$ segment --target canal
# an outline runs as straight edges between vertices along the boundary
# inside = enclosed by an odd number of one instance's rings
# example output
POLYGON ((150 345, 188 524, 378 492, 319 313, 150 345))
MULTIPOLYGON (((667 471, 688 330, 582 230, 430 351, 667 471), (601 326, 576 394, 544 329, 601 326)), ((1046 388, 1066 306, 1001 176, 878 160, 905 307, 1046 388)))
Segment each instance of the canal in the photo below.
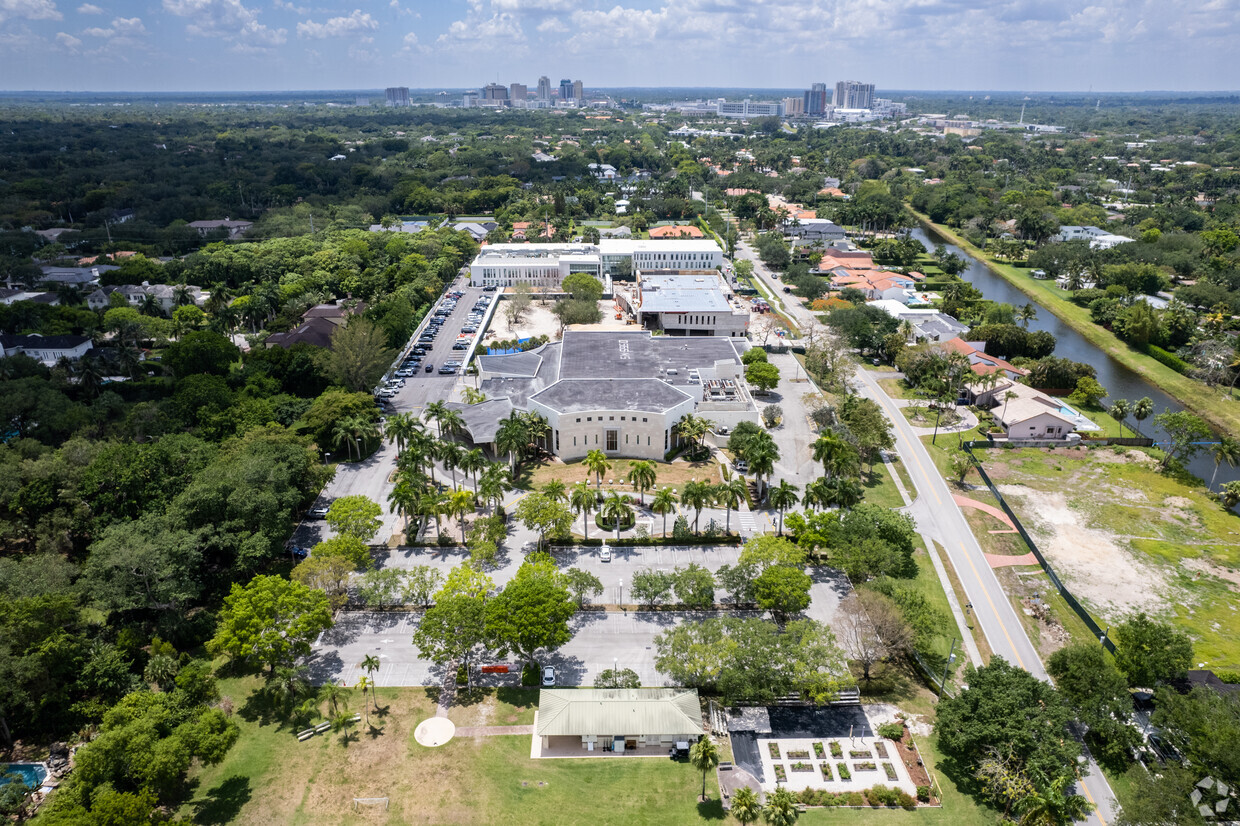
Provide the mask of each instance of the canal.
MULTIPOLYGON (((1184 409, 1177 401, 1112 358, 1075 331, 1072 327, 962 250, 943 239, 944 246, 968 262, 968 266, 960 275, 966 281, 972 284, 988 299, 1019 307, 1032 302, 1039 308, 1037 318, 1029 323, 1029 329, 1049 331, 1056 339, 1055 355, 1091 365, 1097 370, 1097 380, 1109 393, 1109 399, 1123 398, 1133 402, 1147 396, 1154 402, 1154 414, 1184 409)), ((1214 463, 1208 452, 1202 452, 1188 464, 1189 470, 1207 482, 1214 471, 1214 463)), ((1218 471, 1215 488, 1225 482, 1240 479, 1240 468, 1231 468, 1224 464, 1218 471)), ((918 227, 910 235, 929 250, 933 250, 936 243, 924 228, 918 227)), ((1165 435, 1152 424, 1152 416, 1140 425, 1142 434, 1160 440, 1165 435)), ((1136 424, 1129 416, 1128 424, 1136 424)))

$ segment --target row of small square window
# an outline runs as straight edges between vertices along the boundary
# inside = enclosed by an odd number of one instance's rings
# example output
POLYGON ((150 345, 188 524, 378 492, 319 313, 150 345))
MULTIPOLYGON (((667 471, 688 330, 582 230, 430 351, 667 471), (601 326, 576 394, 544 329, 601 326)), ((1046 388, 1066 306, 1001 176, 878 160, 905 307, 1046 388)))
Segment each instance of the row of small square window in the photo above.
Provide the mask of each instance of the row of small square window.
MULTIPOLYGON (((615 421, 615 416, 609 416, 608 421, 615 421)), ((593 417, 586 417, 586 421, 589 422, 593 421, 593 417)), ((643 422, 648 422, 648 417, 644 417, 640 420, 643 422)), ((579 417, 577 417, 575 422, 579 423, 583 420, 579 417)), ((626 417, 621 415, 620 420, 622 421, 626 421, 626 417)), ((637 417, 632 417, 632 421, 637 422, 637 417)), ((598 421, 603 421, 602 415, 600 416, 598 421)))

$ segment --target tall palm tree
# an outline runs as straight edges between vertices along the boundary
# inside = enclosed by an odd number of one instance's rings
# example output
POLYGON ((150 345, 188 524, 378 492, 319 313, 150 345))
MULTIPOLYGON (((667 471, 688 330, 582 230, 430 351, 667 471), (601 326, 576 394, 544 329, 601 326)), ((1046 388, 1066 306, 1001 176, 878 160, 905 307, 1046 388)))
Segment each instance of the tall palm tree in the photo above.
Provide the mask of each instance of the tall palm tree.
POLYGON ((420 496, 420 491, 402 474, 398 472, 395 483, 387 498, 394 511, 405 519, 405 528, 408 529, 408 522, 411 515, 418 513, 420 496))
POLYGON ((396 445, 398 453, 403 451, 415 427, 417 420, 411 413, 401 412, 388 417, 385 427, 385 434, 389 441, 396 445))
POLYGON ((361 668, 366 671, 370 678, 372 689, 372 700, 374 703, 376 712, 378 712, 377 697, 377 686, 374 681, 374 672, 380 669, 381 663, 379 659, 373 655, 368 654, 364 658, 361 664, 361 668))
POLYGON ((835 484, 838 480, 829 480, 824 476, 807 483, 803 496, 803 504, 809 509, 820 508, 824 510, 834 502, 835 484))
POLYGON ((668 514, 675 511, 678 500, 674 489, 666 487, 657 491, 652 501, 651 511, 663 517, 663 538, 667 539, 667 528, 666 523, 668 514))
POLYGON ((328 703, 331 710, 331 716, 336 716, 341 707, 348 709, 348 693, 346 689, 332 682, 328 682, 321 686, 318 693, 319 701, 328 703))
POLYGON ((1215 467, 1211 477, 1209 488, 1213 489, 1219 467, 1222 462, 1226 461, 1230 467, 1234 468, 1236 464, 1240 459, 1240 439, 1226 435, 1222 435, 1218 443, 1211 448, 1211 455, 1214 461, 1215 467))
POLYGON ((444 401, 438 400, 427 403, 423 409, 423 415, 427 421, 435 421, 437 426, 437 432, 438 438, 442 439, 443 433, 442 419, 448 410, 444 401))
POLYGON ((746 455, 750 468, 759 486, 759 496, 761 500, 765 498, 767 486, 766 481, 773 472, 775 463, 779 457, 779 451, 773 440, 766 431, 761 431, 753 440, 746 450, 746 455))
POLYGON ((684 484, 681 495, 681 502, 687 506, 694 508, 695 512, 694 531, 697 534, 700 518, 700 511, 713 501, 713 490, 711 485, 704 481, 691 480, 684 484))
POLYGON ((1023 327, 1027 329, 1029 322, 1037 318, 1037 307, 1031 303, 1027 303, 1016 310, 1015 317, 1022 322, 1023 327))
POLYGON ((1116 419, 1119 424, 1119 436, 1122 438, 1124 422, 1129 413, 1129 402, 1124 399, 1115 399, 1112 403, 1108 410, 1109 415, 1116 419))
POLYGON ((746 826, 757 821, 760 817, 761 809, 756 793, 749 786, 740 786, 732 795, 731 813, 742 826, 746 826))
POLYGON ((368 692, 373 686, 372 681, 368 675, 363 675, 359 677, 357 687, 363 692, 363 705, 366 724, 369 728, 369 703, 368 692))
POLYGON ((846 462, 849 455, 855 451, 852 445, 847 442, 832 431, 826 431, 812 444, 812 453, 814 460, 822 463, 825 476, 829 479, 836 475, 840 472, 841 468, 846 462))
POLYGON ((496 433, 495 442, 496 449, 499 453, 509 455, 511 470, 515 475, 518 460, 529 440, 526 424, 515 411, 506 419, 502 420, 496 433))
POLYGON ((639 461, 632 463, 630 469, 630 478, 633 485, 639 492, 640 505, 644 507, 644 491, 655 486, 657 479, 657 470, 655 464, 651 461, 639 461))
POLYGON ((529 445, 537 450, 542 450, 545 445, 545 441, 551 432, 551 428, 547 420, 540 414, 534 411, 524 414, 529 445))
POLYGON ((730 514, 731 510, 738 507, 741 501, 745 501, 747 486, 743 478, 737 477, 726 478, 722 483, 715 486, 712 492, 712 498, 719 504, 723 504, 726 510, 725 519, 725 532, 730 534, 730 514))
POLYGON ((436 535, 441 532, 441 517, 446 513, 445 509, 449 500, 444 493, 432 488, 428 490, 419 500, 421 515, 434 518, 436 527, 436 535))
POLYGON ((840 478, 832 481, 832 496, 835 503, 845 510, 849 510, 857 504, 861 502, 864 496, 864 490, 858 482, 853 479, 840 478))
POLYGON ((588 471, 596 476, 596 488, 601 490, 601 484, 602 478, 606 471, 611 469, 612 465, 607 459, 606 455, 600 450, 594 449, 587 452, 584 463, 588 471))
POLYGON ((550 500, 556 502, 565 502, 568 497, 566 486, 562 481, 554 479, 543 485, 541 492, 550 500))
POLYGON ((583 537, 588 540, 588 529, 589 515, 597 500, 595 491, 590 490, 588 482, 583 481, 574 484, 569 494, 569 505, 574 512, 582 514, 583 518, 583 537))
POLYGON ((702 788, 701 799, 706 799, 706 775, 709 770, 717 766, 719 762, 719 750, 712 738, 708 735, 703 735, 690 749, 689 761, 694 767, 702 771, 702 788))
MULTIPOLYGON (((1138 425, 1152 414, 1154 409, 1154 405, 1151 397, 1144 397, 1133 404, 1132 411, 1132 416, 1138 423, 1138 425)), ((1139 427, 1134 427, 1134 431, 1139 432, 1139 427)))
POLYGON ((611 491, 600 507, 600 516, 614 523, 617 543, 620 538, 621 525, 629 519, 632 514, 632 507, 615 491, 611 491))
POLYGON ((457 481, 455 475, 455 471, 459 466, 466 452, 464 447, 454 442, 441 442, 438 447, 438 457, 445 470, 450 472, 454 491, 458 490, 457 481))
POLYGON ((464 420, 460 412, 452 409, 445 409, 438 421, 441 433, 441 439, 444 432, 450 436, 460 434, 464 429, 464 420))
POLYGON ((338 450, 342 443, 346 445, 347 457, 350 461, 352 458, 354 443, 354 423, 351 417, 344 417, 335 423, 332 430, 332 434, 333 446, 338 450))
POLYGON ((447 515, 458 518, 462 537, 462 544, 466 544, 465 516, 475 511, 473 491, 461 491, 457 490, 448 497, 444 507, 447 515))
POLYGON ((489 464, 485 456, 480 448, 475 448, 465 452, 461 457, 458 467, 468 474, 472 474, 474 481, 474 488, 476 492, 478 488, 478 474, 487 468, 489 464))
POLYGON ((778 485, 771 487, 768 496, 769 504, 778 510, 779 520, 778 534, 782 537, 782 525, 783 515, 786 508, 795 506, 799 502, 798 487, 789 483, 786 479, 781 479, 778 485))
POLYGON ((513 481, 509 468, 500 463, 493 463, 483 473, 479 482, 479 492, 484 500, 491 503, 494 511, 498 510, 505 494, 513 489, 513 481))
POLYGON ((1010 390, 1004 393, 1004 402, 1003 411, 1001 415, 1006 422, 1006 410, 1010 400, 1018 397, 1018 394, 1010 390))

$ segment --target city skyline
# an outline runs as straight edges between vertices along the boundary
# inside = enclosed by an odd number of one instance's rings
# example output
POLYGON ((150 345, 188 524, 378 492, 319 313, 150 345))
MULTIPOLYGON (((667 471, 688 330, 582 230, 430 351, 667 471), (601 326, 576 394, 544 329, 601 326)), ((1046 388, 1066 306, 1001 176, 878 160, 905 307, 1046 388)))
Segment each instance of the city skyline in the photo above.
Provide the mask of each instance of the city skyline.
POLYGON ((708 0, 617 5, 611 0, 472 0, 447 4, 393 0, 371 6, 300 7, 294 0, 0 0, 0 75, 7 90, 257 91, 382 88, 391 82, 414 88, 459 88, 463 76, 534 86, 539 75, 587 79, 587 87, 695 87, 798 88, 812 81, 863 77, 883 89, 1031 91, 1220 91, 1240 89, 1240 63, 1225 58, 1240 22, 1240 0, 1187 0, 1170 10, 1149 0, 1102 0, 1086 7, 1057 0, 1034 4, 1024 0, 811 0, 789 13, 786 3, 758 1, 742 6, 708 0))

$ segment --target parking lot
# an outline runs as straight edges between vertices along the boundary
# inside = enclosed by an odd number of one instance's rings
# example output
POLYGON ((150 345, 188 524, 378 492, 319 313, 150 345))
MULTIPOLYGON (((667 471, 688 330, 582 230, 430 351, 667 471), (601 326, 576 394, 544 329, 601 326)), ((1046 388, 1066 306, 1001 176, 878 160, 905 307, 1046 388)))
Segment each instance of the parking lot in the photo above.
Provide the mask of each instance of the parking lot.
POLYGON ((469 318, 477 303, 484 298, 490 303, 497 300, 497 294, 484 292, 481 287, 470 287, 466 278, 459 279, 449 292, 459 292, 460 296, 454 300, 442 296, 431 310, 431 316, 422 330, 410 355, 417 363, 406 378, 404 386, 397 389, 391 400, 392 406, 399 410, 417 409, 428 400, 424 392, 428 385, 449 382, 461 371, 444 371, 445 363, 453 361, 463 365, 466 346, 454 350, 463 332, 471 338, 481 334, 481 326, 471 322, 469 318))

